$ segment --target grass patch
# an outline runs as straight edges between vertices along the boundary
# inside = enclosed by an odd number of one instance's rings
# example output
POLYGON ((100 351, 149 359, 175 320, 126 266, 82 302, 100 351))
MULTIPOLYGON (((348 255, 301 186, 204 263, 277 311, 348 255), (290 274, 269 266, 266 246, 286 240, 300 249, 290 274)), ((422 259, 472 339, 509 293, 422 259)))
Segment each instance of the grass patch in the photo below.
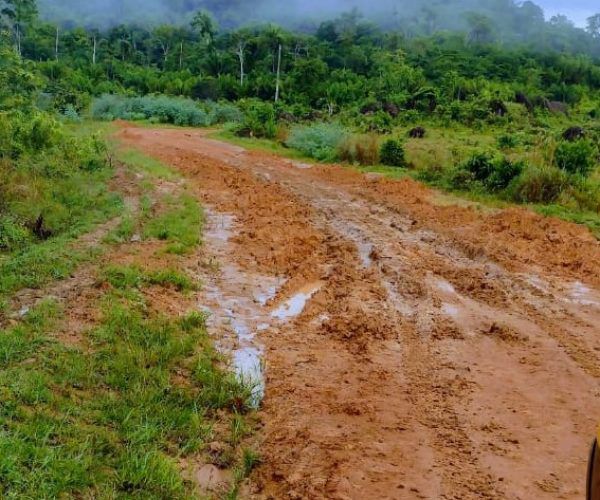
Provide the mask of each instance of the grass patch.
POLYGON ((264 151, 278 155, 290 159, 309 162, 314 162, 314 159, 309 157, 297 150, 286 147, 275 140, 263 138, 250 138, 237 136, 232 130, 222 129, 214 132, 209 135, 210 138, 226 142, 251 150, 264 151))
POLYGON ((179 179, 180 177, 175 171, 159 161, 142 153, 135 149, 127 148, 118 148, 116 155, 119 160, 126 164, 135 171, 138 171, 143 173, 154 179, 161 179, 171 181, 179 179))
POLYGON ((105 281, 115 288, 123 290, 129 288, 135 288, 140 289, 144 286, 151 285, 159 285, 165 287, 171 287, 181 292, 197 290, 200 285, 187 275, 177 270, 172 268, 149 271, 143 271, 140 267, 134 266, 111 266, 104 270, 103 277, 105 281))
POLYGON ((200 244, 200 237, 203 221, 202 210, 194 197, 184 193, 178 197, 168 196, 163 198, 164 209, 161 209, 160 213, 153 217, 144 224, 143 234, 145 238, 153 238, 168 242, 166 250, 168 253, 181 254, 189 253, 194 248, 200 244))
POLYGON ((63 236, 63 237, 36 244, 17 252, 7 255, 0 256, 0 297, 8 295, 23 288, 38 288, 54 280, 65 279, 83 262, 87 262, 98 256, 102 250, 98 247, 75 249, 71 244, 75 236, 63 236))
MULTIPOLYGON (((233 428, 239 416, 249 411, 251 392, 235 376, 221 368, 220 356, 215 352, 206 333, 204 316, 196 311, 177 319, 149 312, 142 300, 129 300, 120 290, 111 288, 101 301, 102 317, 98 325, 85 334, 82 349, 60 345, 50 334, 61 322, 61 312, 55 303, 45 302, 28 313, 19 324, 0 332, 0 383, 2 428, 0 432, 0 495, 4 498, 46 498, 69 497, 105 498, 191 498, 194 487, 182 475, 178 462, 180 458, 199 453, 214 437, 214 425, 218 420, 233 428), (180 373, 189 374, 180 381, 180 373)), ((137 284, 136 272, 111 273, 113 283, 126 290, 137 284)), ((248 469, 246 456, 238 467, 248 469)))

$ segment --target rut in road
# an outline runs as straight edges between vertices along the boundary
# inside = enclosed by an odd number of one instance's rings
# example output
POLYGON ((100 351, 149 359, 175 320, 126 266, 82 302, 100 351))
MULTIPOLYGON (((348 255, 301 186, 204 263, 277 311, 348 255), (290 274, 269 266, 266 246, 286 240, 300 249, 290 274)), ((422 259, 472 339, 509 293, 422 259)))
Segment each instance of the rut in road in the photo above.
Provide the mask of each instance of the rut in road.
MULTIPOLYGON (((226 241, 209 234, 205 245, 214 250, 224 274, 212 288, 212 313, 240 321, 261 340, 266 368, 266 390, 261 412, 264 425, 262 451, 264 461, 244 493, 252 498, 582 498, 587 450, 600 410, 600 330, 600 245, 582 228, 520 210, 488 211, 447 202, 435 193, 411 181, 393 181, 361 175, 343 167, 306 165, 210 140, 201 131, 140 129, 123 125, 120 139, 172 165, 188 177, 213 215, 232 221, 226 241), (307 304, 297 315, 273 317, 290 298, 307 289, 307 304)), ((225 328, 217 320, 214 329, 225 328)))

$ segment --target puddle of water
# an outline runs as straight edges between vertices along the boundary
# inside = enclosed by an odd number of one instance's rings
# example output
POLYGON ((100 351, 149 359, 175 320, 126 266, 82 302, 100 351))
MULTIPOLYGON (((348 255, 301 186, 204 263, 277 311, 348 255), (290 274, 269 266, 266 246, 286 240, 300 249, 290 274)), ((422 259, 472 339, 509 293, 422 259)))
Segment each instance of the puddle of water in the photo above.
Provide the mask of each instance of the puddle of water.
POLYGON ((578 281, 571 285, 571 290, 570 296, 571 300, 582 305, 593 306, 600 305, 600 302, 591 297, 593 293, 591 289, 582 283, 578 281))
POLYGON ((266 291, 257 293, 255 296, 255 300, 262 306, 264 307, 270 300, 274 298, 277 293, 277 291, 280 287, 282 283, 280 285, 279 283, 276 285, 270 286, 266 291))
POLYGON ((543 292, 543 293, 547 294, 551 293, 547 285, 539 276, 534 275, 530 275, 525 277, 525 279, 528 283, 539 291, 543 292))
POLYGON ((292 166, 299 169, 309 169, 313 167, 313 165, 307 163, 297 162, 292 162, 292 166))
POLYGON ((240 342, 249 342, 253 340, 254 336, 249 327, 242 321, 235 319, 231 321, 231 327, 235 333, 237 337, 240 342))
POLYGON ((271 313, 272 317, 279 320, 286 320, 298 316, 304 309, 307 303, 321 287, 322 283, 319 282, 305 286, 302 290, 299 291, 287 300, 271 313))
POLYGON ((414 317, 415 313, 414 309, 404 300, 396 290, 390 282, 384 281, 384 285, 387 291, 388 295, 396 309, 399 313, 406 317, 414 317))
POLYGON ((360 259, 364 268, 369 268, 373 262, 371 256, 373 249, 373 245, 366 243, 360 243, 356 243, 358 250, 360 259))
POLYGON ((252 388, 251 399, 251 404, 257 409, 264 397, 265 387, 264 377, 262 368, 261 357, 261 352, 258 348, 252 347, 244 347, 233 351, 232 356, 235 372, 243 383, 248 385, 252 388))
POLYGON ((443 313, 451 317, 457 317, 459 314, 459 309, 457 306, 447 303, 443 303, 441 309, 442 313, 443 313))
POLYGON ((447 281, 442 279, 437 279, 436 281, 436 285, 438 289, 444 292, 451 294, 456 294, 456 291, 453 285, 447 281))

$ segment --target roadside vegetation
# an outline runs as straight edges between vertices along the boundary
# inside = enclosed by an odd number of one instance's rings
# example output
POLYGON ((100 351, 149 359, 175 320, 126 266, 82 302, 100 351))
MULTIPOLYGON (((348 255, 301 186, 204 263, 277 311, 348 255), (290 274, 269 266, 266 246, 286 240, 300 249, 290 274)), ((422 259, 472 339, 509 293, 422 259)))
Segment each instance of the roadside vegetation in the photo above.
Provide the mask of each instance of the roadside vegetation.
MULTIPOLYGON (((400 167, 403 173, 433 186, 482 200, 528 204, 543 212, 586 223, 597 231, 599 225, 600 51, 597 15, 591 18, 585 31, 557 18, 545 23, 539 11, 510 4, 492 20, 464 14, 461 31, 420 32, 412 35, 365 21, 357 10, 321 24, 312 32, 286 30, 274 25, 221 29, 209 12, 199 11, 187 25, 158 27, 120 26, 104 30, 66 29, 59 31, 36 16, 35 2, 27 0, 30 7, 4 19, 8 44, 19 42, 15 50, 5 46, 5 84, 14 90, 6 98, 16 103, 34 95, 36 107, 46 110, 31 118, 32 134, 9 153, 12 158, 44 147, 68 149, 59 131, 58 121, 80 124, 89 117, 107 122, 118 119, 154 124, 224 128, 223 137, 321 162, 341 162, 383 172, 381 166, 400 167), (19 66, 28 74, 27 79, 10 77, 19 66), (515 33, 515 26, 529 26, 529 33, 515 33), (551 32, 554 46, 543 45, 551 32)), ((91 179, 103 176, 100 146, 89 137, 73 147, 79 156, 80 170, 91 179)), ((20 231, 41 214, 20 213, 14 208, 16 220, 4 218, 4 245, 18 246, 27 235, 20 231)), ((61 230, 67 221, 53 209, 43 217, 50 230, 61 230)), ((4 138, 25 118, 9 117, 3 130, 4 138)), ((109 202, 93 203, 93 207, 109 209, 109 202)), ((47 167, 43 175, 59 175, 47 167)))
POLYGON ((251 401, 253 390, 230 371, 227 356, 217 351, 206 329, 206 316, 199 311, 197 294, 203 283, 189 270, 201 251, 203 211, 178 173, 142 154, 118 148, 109 137, 111 127, 81 120, 76 113, 60 113, 40 106, 43 81, 36 67, 18 56, 7 38, 0 39, 0 321, 0 498, 192 498, 203 494, 195 474, 206 463, 231 471, 231 478, 220 493, 234 498, 240 483, 260 460, 248 440, 255 426, 251 401))

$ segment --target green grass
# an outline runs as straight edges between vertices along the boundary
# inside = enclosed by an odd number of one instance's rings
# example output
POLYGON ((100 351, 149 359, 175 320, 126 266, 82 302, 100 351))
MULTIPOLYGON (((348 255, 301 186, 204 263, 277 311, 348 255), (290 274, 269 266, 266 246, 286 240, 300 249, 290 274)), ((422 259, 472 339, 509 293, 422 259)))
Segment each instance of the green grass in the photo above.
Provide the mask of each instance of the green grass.
POLYGON ((119 148, 116 152, 116 158, 126 164, 135 171, 143 172, 145 174, 154 179, 161 179, 170 181, 179 179, 180 177, 175 171, 156 159, 150 157, 135 149, 127 148, 119 148))
POLYGON ((264 151, 278 155, 290 159, 311 163, 315 163, 314 159, 309 157, 294 149, 285 147, 275 140, 270 139, 250 138, 240 137, 236 136, 234 132, 226 129, 220 129, 209 135, 209 137, 217 140, 221 140, 251 150, 264 151))
POLYGON ((168 242, 166 249, 167 253, 184 254, 188 253, 200 243, 200 238, 203 222, 203 213, 196 199, 185 192, 178 196, 165 196, 162 201, 165 206, 161 212, 144 223, 143 236, 147 238, 152 238, 168 242))
MULTIPOLYGON (((194 488, 183 476, 178 464, 180 458, 199 453, 214 437, 214 426, 217 421, 230 420, 230 428, 249 409, 251 392, 230 373, 222 369, 220 357, 214 350, 206 333, 204 316, 196 311, 178 319, 148 313, 143 300, 129 298, 128 285, 136 282, 130 278, 118 282, 120 288, 110 287, 101 301, 102 317, 98 325, 82 335, 81 347, 68 347, 55 340, 52 334, 61 323, 61 310, 55 303, 45 302, 29 312, 19 324, 0 332, 0 414, 2 421, 0 432, 0 497, 5 498, 42 498, 73 497, 104 498, 191 498, 194 488), (188 373, 185 383, 176 382, 175 373, 188 373)), ((240 467, 247 469, 252 461, 244 455, 240 467)))
POLYGON ((199 284, 187 275, 176 269, 170 268, 151 271, 145 271, 136 266, 109 266, 104 270, 103 277, 114 288, 123 290, 129 288, 133 288, 140 289, 145 286, 150 285, 159 285, 165 287, 171 287, 180 292, 185 292, 198 290, 199 284))

